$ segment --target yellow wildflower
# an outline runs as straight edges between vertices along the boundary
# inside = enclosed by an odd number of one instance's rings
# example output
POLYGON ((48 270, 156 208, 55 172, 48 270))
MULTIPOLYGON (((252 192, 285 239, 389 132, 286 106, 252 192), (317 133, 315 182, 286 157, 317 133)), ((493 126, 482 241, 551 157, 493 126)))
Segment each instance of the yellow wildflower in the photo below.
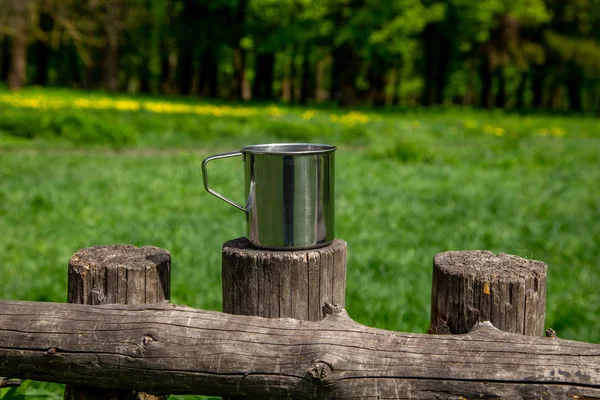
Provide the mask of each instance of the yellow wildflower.
POLYGON ((128 100, 119 100, 114 102, 114 108, 124 111, 136 111, 140 109, 141 107, 140 103, 138 101, 128 100))
POLYGON ((282 112, 278 107, 274 106, 270 106, 267 110, 268 114, 272 116, 273 117, 278 117, 282 115, 282 112))
POLYGON ((332 115, 330 119, 334 122, 338 122, 347 125, 352 126, 358 124, 364 124, 368 123, 369 119, 368 115, 356 111, 352 111, 352 112, 339 116, 332 115))
MULTIPOLYGON (((46 97, 42 95, 27 95, 11 93, 12 94, 0 94, 0 102, 9 104, 15 107, 41 109, 71 108, 100 110, 103 109, 111 109, 123 111, 137 111, 142 109, 154 113, 184 113, 202 115, 225 116, 243 117, 257 114, 257 109, 249 107, 239 107, 204 105, 194 105, 156 101, 149 101, 143 102, 138 100, 124 99, 113 99, 106 97, 93 98, 89 97, 80 97, 68 100, 56 99, 46 97)), ((277 107, 273 107, 268 110, 273 115, 279 115, 283 113, 277 107)))
POLYGON ((473 120, 465 120, 464 123, 464 128, 469 129, 474 129, 478 127, 479 125, 479 123, 477 121, 473 120))
POLYGON ((490 125, 485 125, 484 124, 483 129, 486 134, 501 137, 499 136, 504 136, 505 132, 505 129, 501 127, 497 127, 490 125))
POLYGON ((310 120, 316 115, 316 111, 314 110, 307 110, 301 115, 302 119, 306 120, 310 120))
POLYGON ((494 132, 495 128, 492 126, 487 124, 483 126, 483 129, 486 134, 494 134, 494 132))
POLYGON ((542 136, 546 136, 551 132, 546 128, 540 128, 536 133, 537 135, 542 136))

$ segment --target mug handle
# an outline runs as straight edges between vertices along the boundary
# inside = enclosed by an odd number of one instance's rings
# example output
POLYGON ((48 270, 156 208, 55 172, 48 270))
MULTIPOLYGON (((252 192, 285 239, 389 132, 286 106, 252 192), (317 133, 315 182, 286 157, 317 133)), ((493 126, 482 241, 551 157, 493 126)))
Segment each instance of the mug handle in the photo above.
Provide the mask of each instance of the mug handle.
POLYGON ((203 180, 205 189, 211 194, 246 213, 247 212, 246 208, 231 200, 227 198, 208 187, 207 170, 206 165, 207 167, 208 162, 215 160, 234 157, 243 155, 241 151, 234 151, 232 152, 224 153, 211 156, 206 158, 202 163, 203 180))

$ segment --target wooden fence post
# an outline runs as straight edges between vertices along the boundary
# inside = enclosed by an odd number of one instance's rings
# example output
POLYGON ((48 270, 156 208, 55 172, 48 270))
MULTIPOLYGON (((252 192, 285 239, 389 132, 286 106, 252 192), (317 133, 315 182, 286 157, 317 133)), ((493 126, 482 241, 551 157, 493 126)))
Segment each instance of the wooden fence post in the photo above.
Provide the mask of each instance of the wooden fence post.
POLYGON ((543 262, 524 259, 520 257, 501 253, 497 256, 488 251, 450 251, 438 254, 434 257, 430 333, 445 334, 459 334, 468 332, 478 322, 489 321, 497 328, 503 331, 532 336, 544 336, 544 328, 546 297, 546 282, 547 266, 543 262))
POLYGON ((223 311, 231 314, 257 316, 274 318, 283 317, 303 320, 318 321, 323 318, 322 306, 327 302, 344 306, 345 302, 347 243, 341 240, 336 240, 328 246, 311 250, 275 251, 256 249, 245 237, 225 242, 222 252, 223 311))
MULTIPOLYGON (((168 251, 152 246, 139 248, 129 245, 112 245, 87 248, 80 250, 71 257, 68 268, 68 303, 92 305, 111 304, 127 304, 131 305, 159 303, 170 299, 170 280, 171 258, 168 251)), ((67 385, 65 389, 65 400, 151 400, 166 399, 168 396, 155 396, 140 392, 134 392, 121 390, 67 385)))

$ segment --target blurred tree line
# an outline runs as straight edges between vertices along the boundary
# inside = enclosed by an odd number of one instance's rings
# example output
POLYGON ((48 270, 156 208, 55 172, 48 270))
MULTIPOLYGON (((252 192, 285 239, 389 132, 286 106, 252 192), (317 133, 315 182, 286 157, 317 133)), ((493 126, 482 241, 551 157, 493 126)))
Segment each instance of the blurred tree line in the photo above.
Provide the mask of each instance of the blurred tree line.
POLYGON ((0 0, 0 77, 12 90, 27 85, 97 88, 113 91, 191 95, 234 100, 251 99, 297 103, 329 101, 345 105, 368 104, 373 106, 458 104, 505 108, 531 108, 600 112, 600 0, 114 0, 0 0))

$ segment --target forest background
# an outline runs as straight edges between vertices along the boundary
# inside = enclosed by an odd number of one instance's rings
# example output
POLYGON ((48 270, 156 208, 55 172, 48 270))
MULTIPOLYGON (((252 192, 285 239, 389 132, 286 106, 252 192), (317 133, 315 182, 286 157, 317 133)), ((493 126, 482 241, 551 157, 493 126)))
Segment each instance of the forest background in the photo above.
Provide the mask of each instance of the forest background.
MULTIPOLYGON (((68 258, 81 248, 104 244, 156 245, 172 252, 172 302, 210 310, 221 310, 221 243, 245 233, 243 214, 204 192, 200 170, 203 158, 251 144, 277 142, 316 142, 336 144, 336 236, 349 242, 346 309, 359 323, 395 331, 427 332, 429 322, 432 257, 445 250, 484 249, 545 261, 549 266, 546 324, 564 338, 600 343, 600 198, 597 191, 600 180, 600 0, 103 0, 0 0, 0 289, 3 300, 66 301, 68 258)), ((214 189, 243 204, 243 173, 239 158, 211 164, 214 189)), ((62 398, 62 385, 27 382, 19 389, 0 389, 0 399, 62 398)))
POLYGON ((403 106, 451 104, 510 109, 536 108, 557 111, 600 112, 600 2, 596 0, 194 0, 0 0, 0 79, 14 89, 27 85, 55 86, 137 93, 193 95, 231 100, 256 100, 301 103, 334 102, 342 105, 403 106))

